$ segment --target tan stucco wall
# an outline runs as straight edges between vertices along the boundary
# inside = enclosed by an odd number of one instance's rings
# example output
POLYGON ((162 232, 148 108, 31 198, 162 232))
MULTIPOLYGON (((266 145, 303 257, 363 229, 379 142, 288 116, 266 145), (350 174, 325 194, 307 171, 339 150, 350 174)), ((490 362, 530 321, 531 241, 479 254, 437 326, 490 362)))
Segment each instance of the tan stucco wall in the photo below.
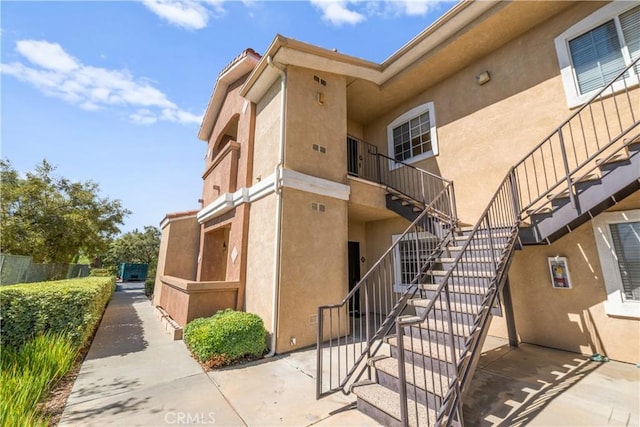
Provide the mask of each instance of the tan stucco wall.
POLYGON ((200 225, 195 218, 187 218, 189 219, 175 220, 169 225, 170 229, 168 235, 167 255, 164 264, 164 269, 162 274, 191 280, 195 279, 196 275, 199 240, 200 225))
POLYGON ((347 131, 348 135, 361 139, 365 137, 364 136, 363 128, 362 124, 357 122, 353 120, 347 119, 347 131))
POLYGON ((280 136, 280 109, 281 103, 280 86, 280 82, 278 79, 256 106, 255 129, 255 138, 253 162, 253 170, 252 185, 258 181, 274 173, 278 161, 280 136))
POLYGON ((347 238, 348 233, 347 202, 345 201, 288 188, 283 190, 283 221, 279 319, 277 349, 278 353, 316 344, 318 306, 326 304, 337 303, 347 294, 347 238), (324 212, 312 210, 311 203, 320 203, 326 206, 324 212), (291 337, 296 339, 296 345, 290 345, 291 337))
POLYGON ((217 311, 229 308, 238 309, 238 282, 192 282, 168 276, 161 276, 160 280, 162 285, 162 296, 158 304, 182 327, 195 318, 213 316, 217 311))
MULTIPOLYGON (((634 363, 640 360, 640 319, 628 319, 607 315, 603 303, 608 299, 591 222, 587 222, 549 246, 529 246, 516 253, 509 275, 512 292, 517 330, 522 341, 587 354, 598 352, 606 355, 611 359, 634 363), (572 285, 572 289, 552 289, 547 257, 567 256, 572 285)), ((640 192, 636 192, 610 210, 640 209, 640 192)), ((492 329, 492 333, 499 333, 499 329, 492 329)))
POLYGON ((302 173, 339 182, 345 182, 347 161, 346 144, 347 123, 346 116, 346 77, 290 66, 287 70, 287 140, 285 154, 285 167, 302 173), (326 153, 312 150, 314 144, 326 148, 326 153), (324 104, 320 105, 316 100, 319 93, 324 95, 324 104), (326 87, 314 80, 315 75, 326 81, 326 87))
POLYGON ((241 156, 241 145, 234 141, 230 141, 227 145, 218 155, 203 176, 203 202, 205 206, 210 203, 222 194, 235 192, 237 188, 239 159, 241 156))
POLYGON ((199 242, 200 226, 195 217, 180 219, 173 219, 162 229, 158 263, 154 288, 154 304, 160 304, 163 291, 160 280, 160 276, 166 275, 173 276, 193 281, 196 277, 199 242))
POLYGON ((459 214, 464 223, 474 223, 509 168, 544 138, 571 113, 567 105, 553 39, 583 17, 600 7, 600 3, 587 2, 578 4, 555 16, 427 90, 391 109, 384 115, 365 126, 364 132, 366 140, 379 146, 383 153, 388 153, 386 126, 403 113, 426 102, 434 102, 439 148, 439 156, 415 164, 454 181, 459 214), (492 81, 481 86, 476 83, 475 76, 484 71, 489 71, 492 81))
POLYGON ((272 332, 272 303, 274 284, 274 251, 276 208, 276 195, 272 194, 262 199, 252 203, 249 221, 247 242, 248 246, 247 254, 245 311, 259 315, 263 320, 267 331, 272 332))
POLYGON ((367 244, 367 257, 370 261, 372 265, 379 259, 392 244, 392 235, 396 234, 400 234, 404 232, 410 224, 410 222, 403 218, 398 216, 397 217, 385 220, 366 222, 367 244))

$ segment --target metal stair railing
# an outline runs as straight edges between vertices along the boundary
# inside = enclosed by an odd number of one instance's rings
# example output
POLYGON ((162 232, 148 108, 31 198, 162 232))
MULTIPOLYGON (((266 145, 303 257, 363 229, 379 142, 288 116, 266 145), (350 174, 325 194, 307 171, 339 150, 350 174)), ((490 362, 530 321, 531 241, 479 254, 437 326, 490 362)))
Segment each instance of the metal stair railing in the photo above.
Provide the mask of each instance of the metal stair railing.
MULTIPOLYGON (((409 164, 399 161, 380 153, 376 153, 378 168, 378 182, 385 186, 393 192, 418 202, 424 206, 452 182, 432 173, 409 164)), ((453 213, 455 217, 455 209, 453 213)))
POLYGON ((341 390, 347 394, 349 385, 360 379, 366 371, 370 379, 371 373, 365 362, 379 350, 383 338, 393 327, 395 318, 405 309, 408 300, 415 295, 419 283, 450 240, 457 221, 455 217, 453 183, 447 182, 439 193, 435 195, 416 219, 369 270, 339 304, 321 306, 318 310, 316 398, 341 390), (400 250, 411 256, 413 262, 407 264, 403 273, 396 259, 400 250), (357 299, 365 315, 353 313, 349 316, 349 308, 355 306, 357 299), (403 274, 411 279, 405 286, 401 286, 403 274), (326 363, 329 372, 323 372, 326 363))
POLYGON ((396 322, 397 345, 399 349, 407 348, 414 356, 406 361, 404 351, 398 351, 398 362, 401 423, 407 427, 411 410, 413 419, 431 425, 463 425, 462 406, 462 393, 471 379, 493 307, 505 282, 515 246, 519 228, 525 218, 549 195, 548 200, 558 196, 558 191, 568 191, 573 206, 579 209, 574 186, 578 180, 597 167, 592 164, 597 157, 609 159, 625 148, 624 136, 633 135, 640 122, 640 97, 640 89, 630 90, 625 74, 640 61, 639 57, 602 89, 509 171, 477 222, 426 308, 420 316, 397 317, 396 322), (474 286, 473 280, 490 282, 481 300, 469 298, 452 303, 454 280, 465 276, 469 270, 475 270, 478 251, 494 264, 490 276, 466 280, 457 288, 474 286), (425 410, 417 403, 420 393, 428 393, 406 383, 408 376, 430 375, 435 384, 435 373, 440 373, 439 381, 445 378, 446 384, 439 384, 446 393, 425 410), (452 312, 461 310, 475 315, 463 348, 457 348, 454 336, 461 333, 453 323, 452 312), (447 323, 448 343, 444 350, 440 348, 424 350, 430 346, 429 334, 432 319, 439 319, 447 323), (434 365, 433 358, 450 362, 444 369, 434 365), (425 338, 417 340, 421 348, 416 348, 414 339, 405 341, 405 336, 425 338), (576 144, 576 134, 581 135, 583 144, 576 144), (434 410, 436 419, 429 419, 429 409, 434 410), (584 125, 585 117, 590 119, 590 127, 584 125), (412 392, 413 399, 408 399, 408 391, 412 392), (423 368, 430 365, 430 374, 423 368))
POLYGON ((375 145, 348 135, 347 140, 347 169, 349 175, 378 183, 384 186, 392 192, 414 201, 423 207, 436 197, 450 181, 430 172, 379 153, 375 145))
POLYGON ((638 86, 638 76, 633 82, 628 75, 628 71, 640 63, 639 56, 607 85, 576 111, 518 163, 514 167, 519 191, 519 203, 522 208, 523 221, 532 214, 545 208, 549 201, 558 197, 568 196, 574 208, 579 209, 579 202, 574 185, 589 176, 598 166, 595 160, 611 158, 625 149, 625 136, 638 136, 640 120, 640 90, 631 90, 630 85, 638 86))

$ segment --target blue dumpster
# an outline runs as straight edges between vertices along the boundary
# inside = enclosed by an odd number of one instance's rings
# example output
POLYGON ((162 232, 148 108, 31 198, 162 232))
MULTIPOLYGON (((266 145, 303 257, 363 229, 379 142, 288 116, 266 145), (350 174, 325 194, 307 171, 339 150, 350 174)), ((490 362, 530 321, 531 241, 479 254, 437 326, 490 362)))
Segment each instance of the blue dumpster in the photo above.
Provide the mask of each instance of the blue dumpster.
POLYGON ((118 271, 118 275, 122 281, 142 281, 146 280, 147 276, 148 268, 148 264, 144 263, 120 263, 118 271))

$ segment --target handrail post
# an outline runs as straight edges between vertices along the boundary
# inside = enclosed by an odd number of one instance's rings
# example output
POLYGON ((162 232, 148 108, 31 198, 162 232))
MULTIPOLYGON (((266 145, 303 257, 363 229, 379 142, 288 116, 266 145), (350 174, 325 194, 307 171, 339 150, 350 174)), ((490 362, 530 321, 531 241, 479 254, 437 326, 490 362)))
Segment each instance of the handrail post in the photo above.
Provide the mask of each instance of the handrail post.
MULTIPOLYGON (((365 301, 365 324, 366 342, 369 343, 371 342, 370 320, 369 317, 370 313, 369 306, 369 293, 368 291, 369 287, 366 282, 364 287, 365 301)), ((368 379, 371 379, 371 368, 367 363, 367 371, 368 379)), ((368 345, 367 352, 367 359, 371 358, 371 349, 368 345)))
POLYGON ((575 196, 573 191, 570 172, 566 150, 563 136, 562 127, 558 128, 558 133, 561 151, 565 172, 568 192, 571 204, 577 210, 579 210, 575 196))
POLYGON ((318 309, 317 347, 317 361, 316 394, 316 400, 320 399, 322 392, 321 388, 322 380, 322 360, 323 356, 322 352, 323 332, 323 311, 320 306, 318 309))
POLYGON ((455 193, 453 181, 448 184, 449 186, 449 199, 450 207, 452 207, 452 229, 456 228, 458 222, 457 209, 455 197, 455 193))
POLYGON ((511 182, 511 190, 513 202, 515 220, 519 223, 521 212, 521 207, 519 197, 518 185, 516 177, 516 171, 514 167, 509 174, 509 178, 511 182))
POLYGON ((398 358, 398 383, 400 403, 401 424, 406 427, 408 426, 408 413, 407 388, 405 366, 404 344, 403 335, 403 329, 400 318, 396 318, 396 330, 398 358))

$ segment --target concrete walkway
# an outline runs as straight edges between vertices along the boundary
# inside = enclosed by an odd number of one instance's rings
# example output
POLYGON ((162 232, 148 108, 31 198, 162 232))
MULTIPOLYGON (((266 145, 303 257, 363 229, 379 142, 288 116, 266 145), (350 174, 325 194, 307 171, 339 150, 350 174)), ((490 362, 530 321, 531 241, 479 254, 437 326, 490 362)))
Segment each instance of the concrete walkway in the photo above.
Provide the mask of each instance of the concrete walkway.
POLYGON ((107 309, 70 395, 59 426, 108 426, 216 425, 220 426, 265 425, 352 425, 376 425, 371 419, 349 406, 354 398, 336 394, 319 401, 315 400, 315 381, 313 377, 315 354, 312 350, 209 373, 205 373, 197 362, 192 358, 183 341, 173 341, 161 325, 149 300, 144 296, 142 283, 120 284, 107 309))
MULTIPOLYGON (((263 426, 291 425, 300 426, 376 426, 373 420, 352 408, 354 397, 334 394, 319 401, 315 400, 315 349, 305 350, 241 366, 205 373, 190 355, 182 341, 173 341, 161 325, 150 302, 143 294, 143 284, 121 284, 109 305, 67 403, 60 426, 151 426, 174 425, 263 426)), ((505 340, 489 337, 465 402, 465 425, 536 425, 540 426, 571 425, 640 425, 640 370, 632 365, 615 362, 597 363, 577 354, 524 344, 517 349, 509 348, 505 340)))

